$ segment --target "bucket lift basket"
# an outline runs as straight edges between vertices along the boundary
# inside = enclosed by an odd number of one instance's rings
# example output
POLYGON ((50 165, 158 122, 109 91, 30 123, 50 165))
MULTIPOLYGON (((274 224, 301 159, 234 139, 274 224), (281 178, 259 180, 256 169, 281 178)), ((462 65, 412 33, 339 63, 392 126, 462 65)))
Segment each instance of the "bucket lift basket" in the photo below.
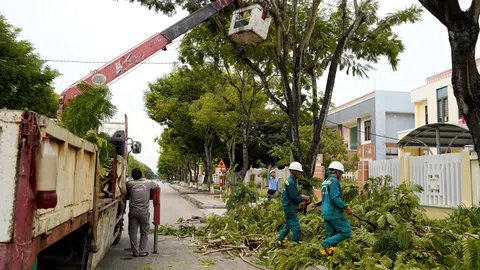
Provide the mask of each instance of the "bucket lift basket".
POLYGON ((238 43, 245 44, 252 44, 259 43, 265 40, 268 34, 269 27, 271 22, 271 16, 265 16, 264 8, 259 4, 255 4, 250 6, 234 11, 231 22, 229 31, 229 35, 232 39, 238 43))

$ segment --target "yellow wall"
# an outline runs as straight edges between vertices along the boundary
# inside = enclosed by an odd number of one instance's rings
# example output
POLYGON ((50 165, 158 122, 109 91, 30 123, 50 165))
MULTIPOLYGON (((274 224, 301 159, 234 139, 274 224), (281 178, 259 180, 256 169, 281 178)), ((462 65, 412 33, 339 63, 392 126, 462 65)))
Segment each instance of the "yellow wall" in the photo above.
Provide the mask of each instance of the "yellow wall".
POLYGON ((415 106, 415 126, 416 128, 420 126, 425 125, 425 113, 424 108, 427 104, 428 108, 428 124, 437 123, 437 89, 448 86, 448 105, 449 119, 448 123, 459 123, 457 100, 453 93, 453 88, 451 85, 451 77, 449 77, 423 86, 415 89, 411 91, 411 101, 415 106))
POLYGON ((471 171, 472 192, 472 200, 475 205, 480 205, 480 171, 479 162, 475 155, 470 161, 471 167, 470 165, 471 171))
POLYGON ((451 214, 452 214, 454 210, 450 208, 431 207, 422 207, 424 208, 426 212, 424 213, 426 214, 428 218, 435 219, 442 219, 446 218, 451 214))
MULTIPOLYGON (((426 124, 425 113, 425 106, 427 106, 427 100, 423 100, 425 101, 415 102, 415 112, 414 110, 415 116, 415 128, 417 128, 426 124)), ((429 115, 429 123, 431 123, 430 120, 430 107, 428 107, 429 115)))

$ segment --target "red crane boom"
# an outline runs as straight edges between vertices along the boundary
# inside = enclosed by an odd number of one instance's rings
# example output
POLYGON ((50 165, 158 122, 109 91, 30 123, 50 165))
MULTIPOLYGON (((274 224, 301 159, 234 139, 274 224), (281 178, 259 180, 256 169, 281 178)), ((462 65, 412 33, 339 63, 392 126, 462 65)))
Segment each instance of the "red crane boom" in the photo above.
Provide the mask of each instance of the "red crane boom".
MULTIPOLYGON (((161 32, 156 34, 145 40, 116 58, 84 77, 80 80, 92 85, 107 85, 127 72, 140 63, 151 57, 160 50, 163 49, 175 39, 209 18, 231 4, 233 4, 237 7, 241 6, 243 0, 216 0, 194 12, 178 22, 161 32)), ((77 83, 74 83, 61 93, 59 101, 59 107, 56 114, 61 118, 61 114, 68 104, 69 100, 82 91, 77 88, 77 83)))

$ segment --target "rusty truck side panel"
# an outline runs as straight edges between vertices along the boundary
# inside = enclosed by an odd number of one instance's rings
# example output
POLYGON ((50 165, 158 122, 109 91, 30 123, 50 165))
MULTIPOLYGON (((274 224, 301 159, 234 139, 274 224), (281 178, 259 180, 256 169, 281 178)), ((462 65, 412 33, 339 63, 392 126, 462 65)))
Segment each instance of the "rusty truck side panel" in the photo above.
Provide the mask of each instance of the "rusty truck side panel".
MULTIPOLYGON (((109 203, 105 201, 108 200, 110 205, 99 212, 98 225, 93 229, 96 230, 96 235, 100 241, 97 241, 96 247, 98 250, 98 252, 90 254, 90 262, 92 266, 96 266, 105 255, 111 246, 115 238, 113 233, 115 226, 117 222, 116 217, 119 205, 119 201, 115 200, 105 199, 103 203, 109 203)), ((102 202, 99 203, 102 205, 102 202)))
POLYGON ((33 237, 46 233, 62 223, 73 220, 75 218, 92 210, 93 206, 96 156, 96 146, 89 142, 74 135, 67 130, 59 126, 49 119, 41 115, 40 122, 45 125, 41 128, 41 136, 49 136, 51 146, 57 154, 58 159, 57 168, 57 206, 53 209, 37 209, 34 214, 33 237))
POLYGON ((0 110, 0 182, 1 186, 0 191, 0 243, 11 242, 13 237, 14 210, 16 183, 14 180, 16 178, 17 170, 18 148, 19 144, 20 132, 19 126, 22 119, 22 112, 15 112, 9 113, 5 110, 0 110))

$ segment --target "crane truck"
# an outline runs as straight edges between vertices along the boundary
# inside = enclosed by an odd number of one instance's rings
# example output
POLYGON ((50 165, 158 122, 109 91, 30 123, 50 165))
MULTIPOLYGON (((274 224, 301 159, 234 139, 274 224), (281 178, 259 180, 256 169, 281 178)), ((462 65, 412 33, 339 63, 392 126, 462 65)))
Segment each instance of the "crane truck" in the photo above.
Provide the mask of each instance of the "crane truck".
MULTIPOLYGON (((95 145, 82 138, 76 136, 50 119, 31 111, 19 111, 2 109, 0 113, 0 182, 3 186, 0 190, 0 270, 55 269, 91 269, 95 267, 112 244, 119 241, 123 227, 123 218, 125 207, 125 193, 126 163, 129 146, 135 154, 141 151, 141 144, 128 137, 128 120, 125 115, 125 128, 115 132, 110 141, 116 146, 116 156, 113 162, 111 175, 105 183, 100 180, 98 150, 95 145)), ((173 40, 225 8, 232 5, 237 8, 241 6, 241 0, 215 0, 194 12, 165 30, 152 36, 86 76, 80 80, 92 85, 104 85, 112 82, 140 63, 166 47, 173 40)), ((231 30, 232 37, 249 42, 266 36, 266 22, 270 20, 261 6, 257 5, 249 9, 240 9, 241 13, 234 13, 231 30), (243 16, 250 10, 250 17, 243 16)), ((74 84, 61 93, 58 110, 59 116, 74 96, 81 92, 74 84)), ((159 205, 160 199, 156 197, 154 207, 159 205)))

